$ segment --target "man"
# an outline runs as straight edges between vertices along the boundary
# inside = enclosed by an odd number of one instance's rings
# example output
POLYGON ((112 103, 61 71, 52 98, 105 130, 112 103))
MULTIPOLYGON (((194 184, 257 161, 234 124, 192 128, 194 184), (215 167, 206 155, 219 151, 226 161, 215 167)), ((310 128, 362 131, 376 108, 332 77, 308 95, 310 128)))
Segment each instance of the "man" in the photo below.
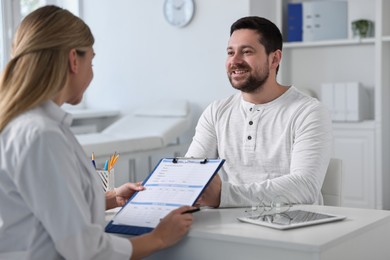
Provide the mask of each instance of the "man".
POLYGON ((293 86, 283 86, 276 81, 276 77, 282 57, 282 36, 279 30, 272 22, 260 17, 245 17, 236 21, 231 27, 227 50, 226 71, 232 86, 240 92, 225 99, 213 102, 205 110, 199 120, 193 140, 186 155, 190 157, 218 157, 226 159, 224 166, 205 191, 198 202, 200 206, 223 207, 235 207, 248 206, 260 203, 271 203, 276 196, 285 196, 291 203, 314 204, 322 204, 321 188, 330 158, 331 148, 331 121, 328 111, 319 101, 302 93, 293 86))

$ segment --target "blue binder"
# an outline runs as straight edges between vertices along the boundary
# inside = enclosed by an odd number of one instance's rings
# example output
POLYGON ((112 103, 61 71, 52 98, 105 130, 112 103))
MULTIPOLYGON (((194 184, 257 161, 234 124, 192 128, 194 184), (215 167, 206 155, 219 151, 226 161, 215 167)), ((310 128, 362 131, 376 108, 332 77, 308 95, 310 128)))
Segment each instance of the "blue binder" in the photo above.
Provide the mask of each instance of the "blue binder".
POLYGON ((303 29, 303 20, 302 3, 288 3, 288 17, 287 24, 288 28, 287 33, 287 41, 290 42, 298 41, 302 41, 303 29))

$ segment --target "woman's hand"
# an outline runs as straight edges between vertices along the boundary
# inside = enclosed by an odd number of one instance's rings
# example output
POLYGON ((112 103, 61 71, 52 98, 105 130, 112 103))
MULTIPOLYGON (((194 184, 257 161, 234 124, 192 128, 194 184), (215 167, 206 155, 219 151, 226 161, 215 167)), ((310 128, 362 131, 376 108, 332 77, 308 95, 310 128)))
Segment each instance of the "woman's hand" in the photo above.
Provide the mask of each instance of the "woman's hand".
POLYGON ((193 215, 189 213, 182 214, 188 210, 195 209, 195 207, 185 206, 184 206, 172 211, 162 219, 161 219, 159 224, 157 226, 151 233, 161 244, 161 248, 165 248, 173 245, 177 243, 181 238, 187 234, 192 224, 193 220, 193 215))
POLYGON ((105 193, 106 203, 106 210, 111 209, 116 207, 120 207, 126 204, 127 200, 137 191, 141 191, 145 189, 141 182, 136 183, 132 183, 128 182, 114 189, 114 191, 109 191, 105 193))
POLYGON ((149 233, 144 234, 140 236, 137 236, 130 238, 131 242, 133 246, 133 251, 131 259, 140 259, 153 253, 159 250, 166 248, 175 244, 187 234, 192 224, 193 220, 192 214, 188 213, 182 214, 188 210, 195 209, 195 207, 183 206, 179 208, 172 211, 162 219, 155 229, 149 233))
POLYGON ((141 185, 143 184, 141 182, 133 183, 128 182, 114 189, 116 193, 116 198, 117 206, 121 206, 125 205, 127 201, 136 191, 140 191, 145 190, 145 187, 141 185))

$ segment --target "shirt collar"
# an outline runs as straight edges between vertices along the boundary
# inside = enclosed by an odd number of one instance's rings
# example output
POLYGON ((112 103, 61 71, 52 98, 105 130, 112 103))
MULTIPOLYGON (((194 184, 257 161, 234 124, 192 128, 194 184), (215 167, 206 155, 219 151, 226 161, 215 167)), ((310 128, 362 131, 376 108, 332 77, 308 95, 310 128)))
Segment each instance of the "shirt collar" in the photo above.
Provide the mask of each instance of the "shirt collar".
POLYGON ((293 90, 291 90, 295 88, 292 86, 288 88, 286 92, 285 92, 280 96, 273 100, 267 103, 261 104, 256 104, 245 101, 242 95, 241 96, 241 103, 244 110, 249 111, 253 111, 268 107, 273 106, 273 105, 283 101, 286 97, 288 97, 293 90))
POLYGON ((70 127, 71 124, 73 119, 71 115, 63 110, 63 109, 51 100, 49 100, 42 104, 42 108, 48 116, 54 120, 66 125, 70 127))

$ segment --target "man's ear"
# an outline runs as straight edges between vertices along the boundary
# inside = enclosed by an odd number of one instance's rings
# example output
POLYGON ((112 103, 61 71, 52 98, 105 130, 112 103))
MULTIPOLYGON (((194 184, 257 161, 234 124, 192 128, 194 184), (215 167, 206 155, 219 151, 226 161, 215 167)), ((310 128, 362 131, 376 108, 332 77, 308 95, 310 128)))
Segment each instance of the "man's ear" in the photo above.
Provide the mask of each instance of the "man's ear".
POLYGON ((69 53, 69 69, 71 73, 77 73, 78 71, 78 62, 76 49, 71 49, 69 53))
POLYGON ((272 59, 272 63, 271 66, 275 68, 277 68, 279 65, 281 61, 282 54, 281 50, 277 50, 271 55, 273 55, 272 59))

